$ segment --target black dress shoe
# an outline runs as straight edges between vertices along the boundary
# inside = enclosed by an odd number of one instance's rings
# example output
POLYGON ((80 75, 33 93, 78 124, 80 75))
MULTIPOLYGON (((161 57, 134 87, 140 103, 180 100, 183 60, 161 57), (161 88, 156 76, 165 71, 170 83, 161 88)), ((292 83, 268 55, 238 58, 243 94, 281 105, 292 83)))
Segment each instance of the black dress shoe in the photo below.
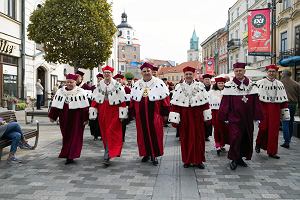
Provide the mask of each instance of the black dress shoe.
POLYGON ((244 167, 248 167, 248 166, 244 161, 242 158, 237 161, 237 165, 244 167))
POLYGON ((276 159, 280 159, 281 158, 277 155, 269 155, 269 157, 276 159))
POLYGON ((200 164, 199 164, 196 166, 200 169, 205 169, 205 165, 202 163, 200 164))
POLYGON ((151 159, 152 160, 152 164, 155 166, 159 165, 158 164, 158 162, 157 158, 153 157, 155 158, 151 159))
POLYGON ((256 153, 260 153, 260 148, 257 144, 255 147, 255 149, 256 153))
POLYGON ((148 156, 144 156, 141 161, 142 162, 146 162, 150 160, 150 157, 148 156))
POLYGON ((102 162, 105 167, 106 167, 110 166, 110 162, 109 159, 104 159, 104 161, 102 162))
POLYGON ((279 146, 289 149, 289 144, 285 144, 285 143, 279 146))
POLYGON ((220 156, 221 152, 221 149, 218 149, 217 151, 217 155, 220 156))
POLYGON ((75 162, 74 161, 73 159, 66 159, 65 165, 71 164, 75 162))
POLYGON ((230 168, 231 170, 235 170, 237 167, 237 162, 234 160, 232 160, 230 164, 230 168))
POLYGON ((185 168, 189 168, 190 166, 190 164, 184 164, 183 167, 185 168))

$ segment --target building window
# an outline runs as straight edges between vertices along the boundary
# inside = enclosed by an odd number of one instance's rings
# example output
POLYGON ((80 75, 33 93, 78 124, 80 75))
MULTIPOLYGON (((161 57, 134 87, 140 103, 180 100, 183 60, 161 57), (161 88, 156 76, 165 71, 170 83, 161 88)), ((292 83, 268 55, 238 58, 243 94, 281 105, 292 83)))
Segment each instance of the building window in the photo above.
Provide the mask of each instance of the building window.
POLYGON ((284 10, 291 7, 291 0, 283 0, 283 10, 284 10))
POLYGON ((232 11, 231 16, 231 22, 235 21, 234 20, 234 13, 232 11))
POLYGON ((281 34, 281 49, 280 47, 281 52, 285 52, 287 49, 287 31, 282 33, 281 34))
POLYGON ((238 62, 239 60, 239 55, 237 53, 235 57, 235 62, 238 62))
POLYGON ((125 70, 125 66, 123 65, 121 65, 121 71, 124 71, 125 70))
POLYGON ((133 50, 136 51, 136 47, 134 47, 133 50))
POLYGON ((248 1, 250 0, 246 0, 246 7, 247 11, 249 7, 249 2, 248 1))
POLYGON ((239 17, 239 6, 237 9, 237 17, 239 17))
POLYGON ((56 75, 49 75, 51 76, 50 79, 50 83, 51 91, 52 91, 58 80, 58 76, 56 75))
POLYGON ((14 19, 16 19, 16 4, 15 0, 8 0, 8 10, 7 15, 14 19))
POLYGON ((2 62, 7 64, 18 65, 18 58, 6 55, 0 55, 0 62, 2 62))
POLYGON ((128 29, 127 34, 128 35, 130 35, 130 31, 128 29))
POLYGON ((127 44, 130 45, 130 41, 128 41, 127 44))

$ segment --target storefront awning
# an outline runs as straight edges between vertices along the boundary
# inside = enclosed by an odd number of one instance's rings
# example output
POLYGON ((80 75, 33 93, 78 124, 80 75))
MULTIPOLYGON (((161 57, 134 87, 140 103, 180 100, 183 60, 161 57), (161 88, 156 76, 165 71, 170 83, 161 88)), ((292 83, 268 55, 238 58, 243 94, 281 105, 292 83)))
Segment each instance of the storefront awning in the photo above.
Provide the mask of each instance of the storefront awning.
POLYGON ((300 65, 300 56, 293 56, 279 60, 279 62, 278 63, 282 66, 286 67, 300 65))

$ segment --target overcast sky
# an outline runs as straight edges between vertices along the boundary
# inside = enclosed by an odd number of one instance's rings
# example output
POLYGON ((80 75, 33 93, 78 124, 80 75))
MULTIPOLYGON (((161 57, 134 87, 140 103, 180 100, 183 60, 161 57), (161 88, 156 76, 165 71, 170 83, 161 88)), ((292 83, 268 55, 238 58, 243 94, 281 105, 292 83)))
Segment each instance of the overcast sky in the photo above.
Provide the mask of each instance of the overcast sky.
POLYGON ((113 16, 115 24, 117 25, 121 23, 121 15, 124 10, 128 16, 128 23, 134 28, 141 45, 141 59, 148 58, 171 60, 181 63, 187 60, 187 51, 189 48, 189 42, 193 32, 194 27, 199 38, 199 45, 202 42, 216 30, 225 26, 227 18, 228 9, 238 0, 111 0, 113 3, 113 16))

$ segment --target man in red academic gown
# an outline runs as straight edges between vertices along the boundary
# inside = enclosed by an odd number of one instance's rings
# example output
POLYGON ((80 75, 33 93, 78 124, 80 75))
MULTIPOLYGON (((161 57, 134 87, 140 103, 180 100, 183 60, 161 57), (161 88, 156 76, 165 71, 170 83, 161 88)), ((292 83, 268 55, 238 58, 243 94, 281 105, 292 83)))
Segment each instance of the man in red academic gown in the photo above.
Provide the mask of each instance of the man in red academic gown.
POLYGON ((158 165, 157 157, 162 156, 163 154, 163 116, 168 116, 170 102, 169 97, 169 92, 167 87, 162 80, 159 79, 152 76, 152 72, 153 66, 146 62, 141 66, 142 73, 142 79, 138 80, 134 85, 131 91, 131 108, 134 113, 136 119, 137 139, 138 147, 140 156, 143 156, 142 162, 147 162, 151 157, 153 165, 158 165))
POLYGON ((260 153, 260 148, 267 150, 267 154, 272 158, 278 159, 281 158, 277 155, 278 149, 278 140, 280 121, 281 117, 283 117, 283 120, 289 120, 288 98, 282 81, 276 80, 276 74, 279 68, 275 65, 266 66, 267 73, 267 77, 257 82, 259 93, 259 99, 262 105, 263 116, 264 116, 259 125, 259 129, 256 141, 256 145, 255 149, 257 153, 260 153))
POLYGON ((127 118, 128 110, 126 107, 125 98, 125 94, 123 86, 118 82, 112 78, 112 74, 114 70, 114 68, 107 66, 102 69, 103 73, 104 79, 100 81, 97 87, 94 91, 92 95, 92 101, 90 109, 90 119, 94 119, 98 116, 99 127, 100 127, 102 139, 105 151, 104 156, 104 160, 103 164, 106 166, 110 166, 110 159, 121 155, 122 145, 122 124, 121 120, 127 118))
POLYGON ((201 82, 194 81, 195 68, 190 67, 186 67, 183 69, 185 80, 184 82, 177 85, 173 93, 172 100, 171 99, 172 108, 169 117, 169 121, 179 127, 181 148, 182 160, 184 164, 184 168, 188 168, 192 164, 196 166, 201 169, 205 168, 203 162, 205 162, 205 130, 203 125, 206 121, 211 120, 211 111, 209 108, 209 98, 204 86, 201 82))
POLYGON ((60 127, 63 139, 62 147, 61 152, 59 156, 61 158, 66 158, 66 164, 73 163, 75 158, 79 158, 80 156, 83 143, 83 134, 85 125, 88 123, 88 112, 89 102, 86 93, 83 89, 76 86, 76 81, 79 75, 71 74, 66 75, 66 85, 58 90, 55 95, 53 99, 50 111, 48 115, 51 122, 55 122, 59 116, 60 127))
POLYGON ((228 81, 225 85, 225 87, 222 92, 223 98, 222 96, 221 104, 219 110, 219 119, 222 121, 228 122, 229 132, 229 138, 230 148, 228 154, 228 158, 233 161, 230 164, 230 169, 235 170, 238 164, 239 165, 247 168, 247 165, 242 158, 246 156, 246 160, 250 160, 252 156, 253 150, 253 141, 254 121, 260 120, 262 119, 262 115, 260 102, 258 96, 258 90, 256 84, 252 83, 246 76, 244 76, 246 70, 245 69, 246 63, 235 63, 233 66, 235 76, 232 81, 228 81))

